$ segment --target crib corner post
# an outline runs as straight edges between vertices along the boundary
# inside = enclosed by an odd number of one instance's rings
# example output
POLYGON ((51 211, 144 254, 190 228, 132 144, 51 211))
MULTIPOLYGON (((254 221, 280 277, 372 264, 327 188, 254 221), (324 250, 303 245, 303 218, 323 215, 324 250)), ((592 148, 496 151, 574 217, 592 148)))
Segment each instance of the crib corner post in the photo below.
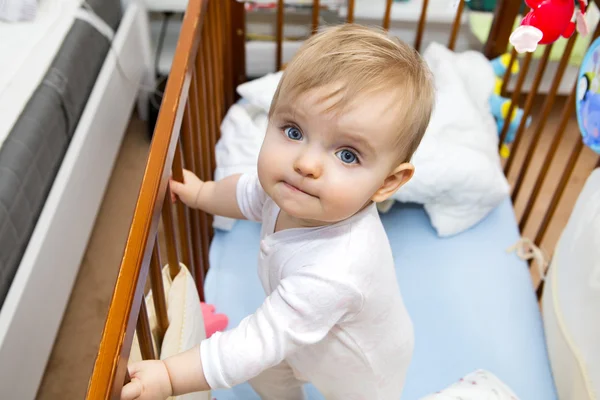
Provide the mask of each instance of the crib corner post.
POLYGON ((483 49, 483 54, 489 59, 494 58, 506 52, 508 45, 510 35, 513 29, 514 23, 522 4, 521 0, 498 0, 494 13, 493 20, 488 37, 483 49))
POLYGON ((245 53, 246 31, 245 4, 234 0, 229 0, 231 5, 229 19, 230 17, 230 49, 225 50, 230 51, 231 57, 230 57, 233 85, 232 83, 233 97, 235 102, 239 97, 236 91, 237 86, 246 81, 246 60, 245 53))

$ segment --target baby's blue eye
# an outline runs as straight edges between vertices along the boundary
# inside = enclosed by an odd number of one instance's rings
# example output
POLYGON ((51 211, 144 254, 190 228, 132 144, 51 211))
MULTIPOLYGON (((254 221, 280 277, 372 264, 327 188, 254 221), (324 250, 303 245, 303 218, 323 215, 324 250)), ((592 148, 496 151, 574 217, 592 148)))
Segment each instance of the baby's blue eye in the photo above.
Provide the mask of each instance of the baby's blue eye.
POLYGON ((302 138, 302 134, 299 129, 298 129, 294 127, 288 127, 284 129, 285 134, 291 139, 294 140, 301 140, 302 138))
POLYGON ((349 150, 342 150, 336 153, 336 154, 341 161, 348 164, 352 164, 357 162, 358 160, 358 156, 357 158, 356 154, 349 150))

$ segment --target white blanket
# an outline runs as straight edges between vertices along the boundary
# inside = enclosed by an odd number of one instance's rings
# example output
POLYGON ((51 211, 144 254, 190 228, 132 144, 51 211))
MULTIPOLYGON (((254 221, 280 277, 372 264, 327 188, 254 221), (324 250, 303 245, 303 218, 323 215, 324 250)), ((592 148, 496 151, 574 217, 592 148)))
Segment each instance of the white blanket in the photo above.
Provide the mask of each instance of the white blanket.
MULTIPOLYGON (((436 88, 436 106, 429 126, 421 144, 413 158, 416 171, 413 179, 393 196, 396 201, 422 203, 439 236, 447 236, 459 233, 475 225, 491 212, 509 194, 509 187, 501 169, 498 151, 498 136, 494 119, 489 110, 488 101, 493 89, 495 76, 489 61, 480 53, 472 51, 457 54, 434 42, 427 49, 423 55, 434 75, 436 88)), ((221 126, 221 137, 216 147, 216 162, 215 180, 221 179, 232 174, 255 170, 259 150, 266 131, 268 108, 282 73, 274 73, 238 86, 237 90, 243 100, 230 108, 221 126)), ((234 222, 223 218, 215 218, 215 227, 228 230, 234 222)))
POLYGON ((425 397, 419 400, 519 400, 513 392, 506 384, 493 374, 485 370, 476 370, 463 377, 457 382, 439 392, 425 397))

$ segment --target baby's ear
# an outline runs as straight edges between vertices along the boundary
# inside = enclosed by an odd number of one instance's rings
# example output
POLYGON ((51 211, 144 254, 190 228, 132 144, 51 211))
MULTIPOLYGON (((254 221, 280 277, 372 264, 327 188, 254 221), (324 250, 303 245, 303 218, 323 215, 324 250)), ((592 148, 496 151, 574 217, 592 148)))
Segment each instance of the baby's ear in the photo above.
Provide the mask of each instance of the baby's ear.
POLYGON ((412 177, 414 173, 414 166, 409 163, 403 163, 396 168, 385 180, 383 184, 372 197, 371 200, 378 203, 388 199, 402 186, 408 182, 412 177))

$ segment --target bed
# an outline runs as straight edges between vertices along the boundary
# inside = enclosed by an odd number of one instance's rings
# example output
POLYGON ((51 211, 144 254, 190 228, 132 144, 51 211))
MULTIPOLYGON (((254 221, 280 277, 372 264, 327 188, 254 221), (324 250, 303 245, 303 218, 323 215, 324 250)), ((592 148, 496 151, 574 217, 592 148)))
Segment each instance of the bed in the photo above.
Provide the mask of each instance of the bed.
POLYGON ((132 110, 138 98, 138 83, 148 83, 150 61, 149 40, 143 8, 138 3, 122 10, 120 0, 103 1, 88 0, 87 4, 94 12, 87 11, 79 0, 67 1, 46 0, 40 2, 34 21, 0 24, 1 36, 13 38, 2 43, 2 58, 12 62, 1 62, 0 111, 3 115, 0 130, 0 397, 30 399, 34 398, 64 312, 109 176, 132 110))
MULTIPOLYGON (((118 398, 123 383, 128 381, 127 365, 131 360, 162 358, 174 346, 170 320, 180 321, 183 313, 200 314, 200 307, 172 310, 172 293, 163 287, 182 276, 193 280, 199 301, 213 305, 230 318, 230 327, 255 310, 265 296, 255 275, 259 224, 239 220, 224 230, 210 215, 169 202, 168 176, 181 181, 183 166, 196 172, 202 179, 218 179, 219 164, 218 147, 232 131, 226 130, 227 114, 242 106, 240 86, 245 80, 245 4, 233 0, 222 3, 191 0, 185 14, 133 220, 88 390, 87 399, 118 398)), ((557 142, 565 132, 575 94, 573 89, 560 117, 558 128, 549 133, 553 143, 540 164, 533 168, 531 158, 545 123, 538 124, 530 130, 517 129, 517 137, 526 136, 528 140, 512 142, 509 160, 501 160, 498 155, 500 140, 495 137, 492 161, 504 177, 507 163, 513 166, 513 186, 481 220, 452 235, 443 235, 432 221, 432 204, 397 201, 381 214, 393 248, 397 274, 406 304, 415 324, 417 343, 403 399, 418 399, 445 388, 474 369, 488 369, 511 388, 520 399, 558 399, 552 363, 549 356, 539 299, 545 290, 536 272, 546 273, 543 257, 534 262, 528 255, 507 250, 519 242, 541 246, 572 175, 584 147, 580 139, 567 152, 567 161, 557 174, 558 182, 541 207, 541 217, 533 227, 530 222, 533 205, 540 203, 540 187, 548 178, 548 165, 554 161, 557 142), (525 176, 534 181, 534 190, 526 194, 518 190, 525 176), (523 238, 526 224, 533 233, 531 242, 523 238), (515 161, 517 149, 526 155, 515 161), (517 199, 526 205, 516 210, 517 199)), ((502 21, 517 9, 514 1, 499 2, 483 53, 490 60, 506 52, 511 27, 502 21)), ((275 19, 275 71, 283 68, 283 1, 279 1, 272 14, 275 19)), ((217 390, 202 395, 222 400, 257 398, 246 384, 226 391, 217 390)), ((449 28, 447 50, 453 51, 463 19, 461 0, 449 28)), ((418 48, 426 25, 428 2, 424 1, 418 21, 414 43, 418 48)), ((393 0, 382 1, 383 27, 389 27, 393 0)), ((312 32, 319 28, 319 9, 314 7, 309 23, 312 32)), ((555 101, 558 83, 544 96, 545 104, 555 101)), ((353 22, 355 1, 347 1, 347 21, 353 22)), ((239 140, 243 151, 256 144, 239 140)), ((533 116, 535 121, 546 121, 546 113, 533 116)), ((535 96, 539 87, 533 85, 528 96, 535 96)), ((310 399, 322 398, 312 388, 310 399)), ((173 329, 186 333, 178 321, 173 329)), ((518 99, 521 93, 518 87, 511 94, 518 99)), ((592 37, 600 36, 597 25, 592 37)), ((520 82, 524 75, 513 77, 520 82)))

